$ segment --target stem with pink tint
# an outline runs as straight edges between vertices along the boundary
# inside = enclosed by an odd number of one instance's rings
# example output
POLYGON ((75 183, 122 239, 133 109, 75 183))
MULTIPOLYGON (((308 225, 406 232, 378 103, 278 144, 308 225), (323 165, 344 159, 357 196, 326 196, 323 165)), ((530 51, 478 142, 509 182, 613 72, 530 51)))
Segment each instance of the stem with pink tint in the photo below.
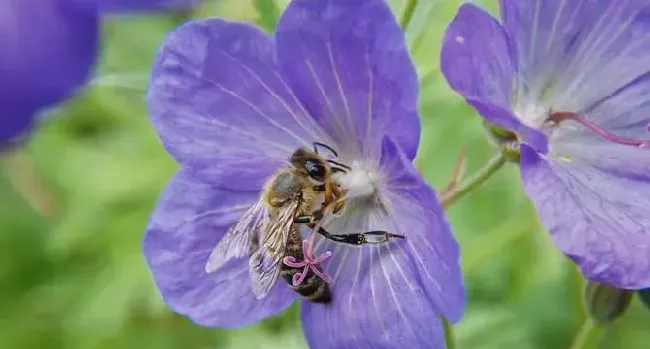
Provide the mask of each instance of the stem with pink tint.
POLYGON ((462 183, 455 185, 454 189, 445 191, 440 194, 440 200, 444 208, 448 208, 458 200, 474 190, 474 189, 482 184, 493 175, 501 169, 507 160, 503 153, 499 151, 480 169, 470 177, 464 180, 462 183))
POLYGON ((55 192, 41 176, 36 166, 30 153, 26 150, 19 150, 13 153, 4 154, 0 159, 0 168, 7 176, 14 187, 32 207, 36 211, 44 218, 55 222, 60 216, 60 204, 55 192))

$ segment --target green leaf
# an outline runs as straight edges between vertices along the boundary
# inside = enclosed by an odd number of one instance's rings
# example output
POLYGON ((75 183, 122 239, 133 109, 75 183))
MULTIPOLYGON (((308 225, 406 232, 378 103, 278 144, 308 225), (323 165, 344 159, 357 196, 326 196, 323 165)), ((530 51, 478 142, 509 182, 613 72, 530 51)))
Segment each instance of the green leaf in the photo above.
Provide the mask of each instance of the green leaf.
POLYGON ((253 3, 257 12, 256 23, 266 30, 267 32, 271 33, 274 31, 275 27, 280 15, 280 11, 275 1, 271 0, 253 0, 253 3))

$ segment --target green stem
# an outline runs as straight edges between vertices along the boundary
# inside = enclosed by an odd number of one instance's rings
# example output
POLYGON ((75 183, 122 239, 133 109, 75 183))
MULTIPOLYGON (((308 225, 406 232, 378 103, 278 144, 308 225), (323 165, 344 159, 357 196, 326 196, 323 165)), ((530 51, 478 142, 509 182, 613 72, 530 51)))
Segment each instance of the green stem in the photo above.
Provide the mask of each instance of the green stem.
POLYGON ((5 154, 0 159, 0 168, 10 181, 13 186, 32 207, 37 212, 46 219, 55 220, 59 217, 59 203, 54 191, 40 175, 34 164, 31 156, 28 151, 24 149, 5 154))
POLYGON ((447 208, 468 193, 483 183, 499 170, 506 162, 506 158, 500 150, 496 155, 491 158, 479 171, 459 185, 459 186, 447 193, 441 194, 441 200, 443 207, 447 208))
POLYGON ((456 346, 454 333, 453 331, 453 327, 444 317, 442 318, 443 322, 444 332, 446 344, 446 349, 455 349, 456 346))
POLYGON ((414 13, 414 11, 417 5, 417 0, 408 0, 400 21, 400 25, 401 25, 403 31, 406 31, 414 13))
POLYGON ((601 333, 603 329, 603 326, 592 319, 588 317, 585 321, 582 327, 576 336, 572 345, 570 349, 593 349, 597 348, 600 341, 601 333))

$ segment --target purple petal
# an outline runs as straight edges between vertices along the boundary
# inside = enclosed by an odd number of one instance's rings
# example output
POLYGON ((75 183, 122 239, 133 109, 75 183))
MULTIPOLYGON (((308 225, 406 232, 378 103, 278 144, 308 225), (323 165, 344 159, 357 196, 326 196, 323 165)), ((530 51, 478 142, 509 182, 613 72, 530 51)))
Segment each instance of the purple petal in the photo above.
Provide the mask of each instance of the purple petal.
POLYGON ((540 153, 548 153, 548 138, 543 132, 538 129, 528 127, 514 118, 514 114, 509 110, 481 100, 471 98, 467 98, 467 102, 471 105, 483 116, 489 121, 495 125, 499 125, 517 133, 522 140, 540 153))
POLYGON ((591 280, 626 289, 638 289, 650 286, 650 219, 647 214, 650 203, 650 154, 648 150, 600 142, 600 145, 579 143, 570 143, 554 146, 554 160, 539 156, 530 148, 522 146, 521 172, 526 191, 536 206, 542 221, 549 230, 559 248, 576 262, 586 277, 591 280))
MULTIPOLYGON (((589 119, 612 132, 629 137, 648 137, 645 128, 650 120, 650 102, 647 97, 650 93, 650 67, 646 64, 650 59, 650 50, 647 45, 647 34, 650 29, 650 5, 641 6, 633 1, 623 6, 615 6, 608 10, 607 25, 611 22, 618 23, 626 30, 608 34, 596 35, 600 39, 600 43, 591 43, 589 49, 596 52, 605 50, 603 54, 606 58, 596 57, 587 64, 580 62, 574 64, 584 66, 585 70, 579 75, 571 74, 571 86, 581 86, 571 95, 582 96, 583 112, 589 119), (619 39, 614 42, 603 39, 616 35, 619 39), (600 47, 606 44, 612 45, 606 48, 600 47), (596 83, 603 80, 606 83, 596 83)), ((608 26, 609 31, 619 28, 608 26)))
POLYGON ((388 243, 355 247, 349 247, 328 241, 322 241, 316 246, 319 251, 332 250, 334 255, 323 266, 333 278, 331 285, 333 302, 326 306, 305 302, 302 306, 303 325, 310 348, 444 348, 444 337, 439 317, 443 315, 455 322, 462 316, 464 305, 464 294, 459 264, 458 246, 452 236, 434 192, 422 179, 405 155, 401 154, 396 144, 388 141, 384 147, 382 166, 391 173, 382 200, 390 216, 371 214, 363 219, 366 224, 356 224, 370 229, 378 227, 389 228, 392 233, 407 235, 405 240, 395 239, 388 243))
MULTIPOLYGON (((388 245, 368 245, 361 247, 352 247, 338 248, 337 253, 326 263, 325 268, 334 279, 330 284, 333 300, 329 305, 316 304, 306 301, 302 303, 302 317, 303 327, 310 349, 349 348, 361 349, 370 348, 444 348, 444 338, 437 308, 428 296, 406 247, 399 246, 399 242, 392 242, 388 245)), ((332 248, 333 243, 328 242, 324 244, 332 248)), ((414 243, 422 242, 416 237, 414 243)))
POLYGON ((170 34, 162 45, 154 64, 148 99, 151 118, 165 147, 173 157, 186 167, 191 167, 202 180, 230 188, 259 189, 266 178, 276 169, 287 161, 294 150, 301 146, 311 147, 314 140, 324 140, 319 128, 307 115, 275 68, 273 42, 265 33, 249 25, 232 23, 216 19, 189 22, 170 34))
POLYGON ((51 105, 68 97, 87 80, 97 52, 98 20, 93 12, 74 10, 64 2, 53 0, 3 0, 0 18, 0 82, 0 105, 1 109, 0 124, 10 123, 9 118, 17 117, 9 112, 8 105, 24 110, 34 110, 51 105))
POLYGON ((409 252, 417 269, 427 293, 434 304, 448 320, 455 323, 461 319, 464 309, 464 290, 460 265, 459 247, 453 236, 442 207, 434 191, 424 180, 412 164, 401 153, 394 142, 385 137, 380 166, 391 174, 385 179, 388 183, 386 200, 386 206, 393 208, 397 231, 407 236, 405 247, 409 252))
MULTIPOLYGON (((606 98, 586 114, 584 115, 590 120, 609 132, 622 136, 641 139, 649 137, 646 128, 650 121, 650 99, 646 98, 650 95, 650 73, 643 77, 626 86, 615 94, 606 98)), ((585 132, 590 133, 590 131, 584 130, 585 132)), ((650 60, 650 56, 646 59, 650 60)))
POLYGON ((90 9, 95 9, 101 12, 121 12, 167 10, 176 10, 187 9, 194 5, 198 4, 202 0, 71 0, 77 6, 90 9))
MULTIPOLYGON (((628 85, 650 72, 647 62, 650 54, 650 48, 647 44, 647 33, 650 28, 650 4, 640 0, 619 2, 578 0, 570 2, 558 0, 536 1, 501 0, 505 28, 517 44, 520 70, 519 93, 533 99, 544 95, 553 101, 553 106, 581 112, 589 111, 611 95, 618 93, 628 85)), ((617 117, 605 111, 603 117, 617 117)))
MULTIPOLYGON (((448 27, 444 36, 441 53, 441 69, 451 87, 466 98, 492 104, 495 107, 510 110, 513 88, 516 77, 516 63, 513 59, 509 39, 505 31, 495 19, 482 9, 472 4, 464 4, 459 9, 457 14, 448 27)), ((514 115, 499 115, 492 117, 490 112, 486 117, 490 121, 503 127, 514 128, 518 123, 514 115)))
POLYGON ((392 247, 368 246, 354 249, 350 248, 337 260, 332 260, 327 264, 327 268, 336 272, 331 283, 333 302, 327 305, 316 304, 306 301, 302 303, 302 322, 309 347, 313 349, 326 348, 392 348, 404 346, 410 348, 442 348, 443 336, 437 311, 426 294, 405 250, 394 245, 392 247))
POLYGON ((255 323, 264 318, 275 315, 289 306, 295 298, 295 294, 287 285, 279 284, 262 300, 257 300, 250 285, 247 258, 232 260, 216 272, 209 274, 205 272, 205 265, 212 250, 228 229, 248 207, 258 200, 258 193, 221 190, 197 180, 186 170, 181 170, 172 180, 164 192, 150 221, 144 241, 144 253, 157 285, 166 303, 177 312, 186 316, 198 324, 211 327, 241 327, 255 323))
POLYGON ((516 55, 513 51, 509 37, 501 25, 483 9, 472 4, 465 4, 460 7, 456 16, 446 30, 441 51, 441 69, 451 87, 463 96, 485 118, 491 123, 516 132, 536 149, 542 152, 548 151, 546 137, 539 131, 525 126, 512 111, 513 88, 516 81, 516 55))
MULTIPOLYGON (((410 348, 417 349, 424 348, 441 349, 446 347, 441 319, 432 314, 426 314, 427 308, 426 301, 421 296, 417 296, 404 284, 390 289, 398 297, 411 297, 411 299, 401 299, 402 307, 397 311, 390 295, 386 298, 387 289, 377 295, 369 294, 360 294, 352 300, 325 306, 306 302, 302 302, 301 313, 304 332, 310 349, 381 349, 410 348), (390 302, 386 304, 375 304, 383 301, 390 302), (402 315, 400 311, 404 312, 410 315, 402 315)), ((360 285, 351 291, 362 289, 360 285)), ((363 290, 367 291, 368 285, 363 290)))
POLYGON ((2 117, 0 129, 0 151, 5 150, 4 148, 19 144, 22 137, 19 137, 23 134, 32 126, 34 114, 31 110, 22 110, 9 105, 3 105, 1 110, 6 112, 2 117))
POLYGON ((546 77, 540 76, 542 72, 552 72, 561 67, 562 62, 575 52, 576 47, 582 44, 575 39, 582 37, 586 24, 594 25, 592 19, 594 5, 590 5, 588 1, 577 0, 570 3, 559 0, 533 1, 500 0, 502 16, 505 29, 510 35, 514 43, 522 76, 522 84, 526 84, 529 88, 519 92, 524 93, 531 93, 530 89, 541 89, 532 93, 537 97, 540 93, 545 81, 537 81, 546 77))
POLYGON ((282 16, 276 29, 276 39, 279 64, 288 81, 312 115, 338 143, 363 151, 381 149, 381 135, 388 133, 397 141, 410 159, 414 157, 418 146, 420 129, 417 111, 418 90, 416 73, 405 46, 404 35, 384 0, 293 0, 282 16))

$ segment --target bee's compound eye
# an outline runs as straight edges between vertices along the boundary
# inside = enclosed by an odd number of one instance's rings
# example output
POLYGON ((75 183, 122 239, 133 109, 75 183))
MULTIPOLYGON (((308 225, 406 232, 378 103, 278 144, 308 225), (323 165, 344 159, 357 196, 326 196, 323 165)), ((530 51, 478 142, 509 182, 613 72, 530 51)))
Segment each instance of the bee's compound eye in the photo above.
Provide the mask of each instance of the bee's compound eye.
POLYGON ((326 170, 324 166, 321 164, 315 161, 311 160, 306 160, 304 166, 305 164, 305 169, 306 169, 309 176, 318 181, 324 181, 325 177, 326 170))

